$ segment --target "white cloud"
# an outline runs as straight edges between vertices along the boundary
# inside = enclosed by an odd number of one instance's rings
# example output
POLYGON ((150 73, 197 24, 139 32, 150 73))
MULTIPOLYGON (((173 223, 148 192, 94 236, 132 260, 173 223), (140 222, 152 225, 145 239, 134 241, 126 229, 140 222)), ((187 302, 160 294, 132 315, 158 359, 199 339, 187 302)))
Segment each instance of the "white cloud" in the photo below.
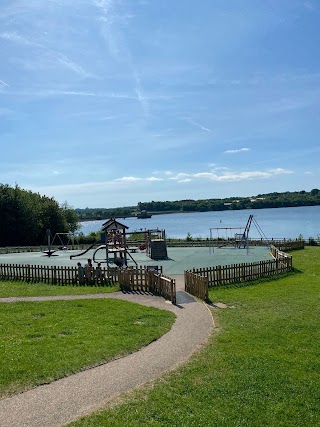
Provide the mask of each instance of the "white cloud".
POLYGON ((187 183, 192 181, 193 180, 186 178, 188 179, 179 180, 176 182, 181 183, 187 183))
POLYGON ((251 151, 251 149, 249 148, 242 148, 240 149, 227 150, 223 152, 227 154, 232 154, 236 153, 245 152, 251 151))
POLYGON ((205 126, 197 122, 192 119, 188 118, 185 119, 192 125, 206 132, 212 132, 212 130, 205 126))
POLYGON ((103 14, 108 15, 111 10, 113 5, 113 1, 111 0, 94 0, 93 2, 95 6, 96 6, 101 10, 103 14))
POLYGON ((173 176, 172 176, 168 179, 177 181, 179 180, 190 179, 188 178, 193 176, 192 175, 187 173, 178 173, 177 175, 173 176))
POLYGON ((122 182, 135 182, 140 181, 143 179, 141 178, 130 176, 126 176, 124 177, 115 179, 115 181, 122 182))
POLYGON ((145 179, 147 180, 145 181, 155 181, 153 182, 158 181, 163 181, 163 179, 162 178, 150 177, 145 179))
POLYGON ((38 46, 39 48, 39 45, 30 41, 26 38, 21 36, 15 32, 4 32, 0 34, 0 37, 1 39, 16 43, 23 46, 38 46))
POLYGON ((154 182, 163 181, 163 179, 162 178, 150 177, 145 177, 147 178, 141 177, 126 176, 124 177, 123 177, 115 179, 115 181, 120 182, 125 182, 129 183, 132 182, 145 181, 154 182))
MULTIPOLYGON (((179 173, 172 177, 165 179, 150 177, 144 178, 133 176, 127 176, 108 181, 78 183, 72 184, 49 185, 43 186, 31 185, 27 185, 28 189, 51 197, 52 196, 61 200, 68 198, 80 200, 80 198, 84 198, 83 203, 91 197, 96 198, 98 194, 106 193, 115 194, 125 191, 130 192, 131 187, 136 185, 136 194, 143 190, 144 194, 149 181, 150 185, 154 182, 162 182, 160 189, 165 192, 166 190, 166 181, 176 185, 185 184, 192 182, 230 182, 245 181, 261 179, 268 179, 281 174, 289 174, 294 172, 280 168, 262 171, 228 172, 220 174, 221 175, 208 172, 188 173, 179 173)), ((117 196, 113 196, 113 202, 116 203, 117 196)), ((127 202, 121 202, 124 206, 127 202)))
POLYGON ((5 82, 2 80, 0 80, 0 84, 4 85, 5 86, 9 87, 9 85, 5 82))
MULTIPOLYGON (((82 77, 94 77, 94 75, 88 72, 80 65, 71 60, 71 59, 62 53, 47 47, 43 44, 39 43, 35 41, 22 36, 16 32, 4 32, 0 34, 0 38, 19 45, 25 47, 36 48, 34 53, 34 57, 33 59, 36 64, 33 67, 36 69, 45 66, 49 67, 51 63, 59 64, 64 67, 72 71, 82 77), (47 58, 48 63, 44 62, 47 58), (39 50, 41 51, 39 55, 39 50)), ((30 66, 30 59, 29 61, 29 68, 30 66)))
POLYGON ((222 182, 243 181, 262 178, 270 178, 276 175, 294 173, 291 171, 280 168, 263 171, 256 171, 234 172, 224 172, 221 174, 210 172, 202 172, 190 174, 186 173, 180 173, 168 179, 181 182, 183 180, 185 183, 185 180, 195 180, 199 179, 213 181, 222 182))

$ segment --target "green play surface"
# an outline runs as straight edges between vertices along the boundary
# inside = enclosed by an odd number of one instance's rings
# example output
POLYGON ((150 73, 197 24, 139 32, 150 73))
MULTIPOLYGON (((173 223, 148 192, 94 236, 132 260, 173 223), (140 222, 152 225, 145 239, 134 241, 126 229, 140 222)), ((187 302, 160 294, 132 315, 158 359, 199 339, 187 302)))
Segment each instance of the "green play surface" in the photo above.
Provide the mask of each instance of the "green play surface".
MULTIPOLYGON (((251 247, 248 249, 238 249, 231 247, 218 248, 198 247, 190 247, 174 248, 168 247, 168 260, 155 260, 151 259, 147 256, 145 251, 138 251, 130 254, 139 266, 162 266, 164 275, 172 275, 183 274, 184 271, 194 268, 202 268, 211 267, 219 265, 226 265, 242 263, 248 263, 271 259, 268 247, 251 247)), ((88 258, 93 258, 94 248, 83 255, 70 260, 70 256, 81 252, 76 250, 58 251, 52 256, 48 257, 40 252, 31 252, 7 254, 0 254, 0 264, 27 264, 38 265, 61 266, 76 266, 78 261, 84 265, 88 258)), ((102 262, 102 266, 105 266, 105 251, 101 250, 96 255, 96 260, 102 262)), ((128 256, 128 266, 135 266, 134 262, 128 256)), ((112 262, 109 266, 115 266, 112 262)), ((109 259, 113 259, 112 254, 109 259)))

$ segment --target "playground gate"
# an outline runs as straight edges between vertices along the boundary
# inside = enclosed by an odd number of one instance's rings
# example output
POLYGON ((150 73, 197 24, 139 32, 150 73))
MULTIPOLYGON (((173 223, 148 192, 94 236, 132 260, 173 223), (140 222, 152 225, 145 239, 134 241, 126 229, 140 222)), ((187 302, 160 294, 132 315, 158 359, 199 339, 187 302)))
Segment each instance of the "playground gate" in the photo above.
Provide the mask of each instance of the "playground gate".
POLYGON ((185 291, 203 300, 207 300, 208 298, 208 290, 209 284, 208 277, 202 276, 198 274, 196 274, 190 271, 185 271, 185 291))
POLYGON ((176 302, 176 287, 175 280, 163 275, 161 271, 149 269, 124 269, 119 271, 119 281, 121 289, 125 292, 145 292, 154 294, 162 296, 170 300, 175 304, 176 302))

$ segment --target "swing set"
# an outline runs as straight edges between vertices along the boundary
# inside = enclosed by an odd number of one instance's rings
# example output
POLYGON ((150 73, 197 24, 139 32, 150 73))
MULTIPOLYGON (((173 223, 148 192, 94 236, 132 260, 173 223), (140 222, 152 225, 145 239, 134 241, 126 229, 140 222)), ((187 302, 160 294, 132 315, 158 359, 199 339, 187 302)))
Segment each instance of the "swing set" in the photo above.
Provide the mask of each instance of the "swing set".
POLYGON ((58 243, 55 244, 59 246, 59 250, 68 250, 70 245, 74 246, 75 242, 79 244, 79 237, 71 233, 55 233, 55 234, 52 240, 51 245, 54 246, 54 243, 56 239, 58 243))
POLYGON ((249 249, 249 233, 252 222, 254 224, 262 239, 266 241, 269 246, 271 245, 268 240, 252 214, 249 217, 245 228, 241 227, 222 227, 210 228, 210 240, 211 244, 209 248, 209 254, 214 253, 214 243, 216 240, 221 241, 223 238, 223 243, 218 245, 218 248, 229 246, 239 249, 247 249, 247 254, 249 249), (225 238, 219 237, 219 232, 227 235, 225 238), (217 237, 213 238, 213 231, 217 232, 216 233, 217 237), (233 230, 239 230, 233 236, 233 230), (242 232, 243 228, 245 230, 242 232))
MULTIPOLYGON (((59 250, 68 250, 70 243, 71 243, 72 247, 75 243, 76 236, 74 234, 68 233, 55 233, 55 234, 52 240, 52 235, 50 230, 48 229, 46 232, 46 237, 48 248, 47 250, 43 251, 43 252, 46 256, 50 257, 56 252, 59 250), (58 249, 54 249, 53 250, 54 246, 58 246, 58 249), (58 244, 54 243, 56 239, 58 240, 58 244)), ((79 244, 79 239, 77 239, 77 244, 79 244)))
POLYGON ((210 254, 215 252, 214 251, 214 242, 218 241, 219 243, 218 248, 221 248, 225 246, 234 245, 235 240, 235 236, 240 235, 242 235, 240 230, 243 230, 243 227, 216 227, 214 228, 210 228, 210 242, 212 243, 209 248, 210 250, 210 254), (234 233, 233 229, 234 230, 238 231, 238 233, 232 234, 234 233))

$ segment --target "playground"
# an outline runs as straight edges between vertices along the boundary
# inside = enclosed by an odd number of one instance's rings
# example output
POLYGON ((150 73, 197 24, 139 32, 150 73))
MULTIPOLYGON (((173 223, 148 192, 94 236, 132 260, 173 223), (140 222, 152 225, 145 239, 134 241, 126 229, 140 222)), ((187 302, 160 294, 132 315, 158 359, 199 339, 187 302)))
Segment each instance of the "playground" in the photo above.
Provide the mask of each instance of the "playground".
POLYGON ((93 262, 93 266, 100 262, 102 267, 147 267, 161 267, 164 274, 169 276, 182 274, 187 270, 244 263, 250 263, 272 259, 267 241, 265 246, 249 246, 249 231, 252 222, 258 227, 252 215, 250 215, 246 226, 242 232, 233 234, 234 239, 213 243, 213 238, 218 237, 212 233, 223 232, 227 229, 210 229, 210 239, 206 247, 191 246, 187 247, 173 247, 167 246, 164 230, 145 230, 137 233, 144 236, 144 244, 128 244, 128 237, 132 237, 136 232, 128 233, 127 226, 112 218, 106 222, 103 226, 100 240, 82 250, 72 250, 67 246, 53 247, 50 237, 50 230, 47 231, 48 249, 38 252, 29 252, 0 254, 0 264, 10 264, 70 267, 75 267, 79 262, 84 266, 90 258, 93 262))
MULTIPOLYGON (((202 268, 220 265, 226 265, 242 263, 248 263, 271 259, 268 247, 255 246, 246 250, 227 247, 219 248, 214 248, 214 253, 209 254, 209 247, 178 247, 180 248, 167 247, 168 258, 164 260, 152 260, 146 253, 146 251, 138 251, 132 254, 138 266, 162 266, 164 275, 175 275, 182 274, 186 270, 194 268, 202 268)), ((0 254, 0 264, 21 264, 75 267, 78 262, 85 266, 88 258, 92 258, 95 249, 91 249, 86 254, 70 259, 70 255, 76 255, 80 251, 72 250, 60 250, 50 257, 47 256, 41 252, 31 252, 0 254)), ((106 266, 102 250, 100 256, 98 252, 97 262, 101 262, 102 266, 106 266)), ((135 263, 130 258, 128 261, 128 267, 135 267, 135 263)), ((115 267, 111 256, 109 262, 110 267, 115 267)))

